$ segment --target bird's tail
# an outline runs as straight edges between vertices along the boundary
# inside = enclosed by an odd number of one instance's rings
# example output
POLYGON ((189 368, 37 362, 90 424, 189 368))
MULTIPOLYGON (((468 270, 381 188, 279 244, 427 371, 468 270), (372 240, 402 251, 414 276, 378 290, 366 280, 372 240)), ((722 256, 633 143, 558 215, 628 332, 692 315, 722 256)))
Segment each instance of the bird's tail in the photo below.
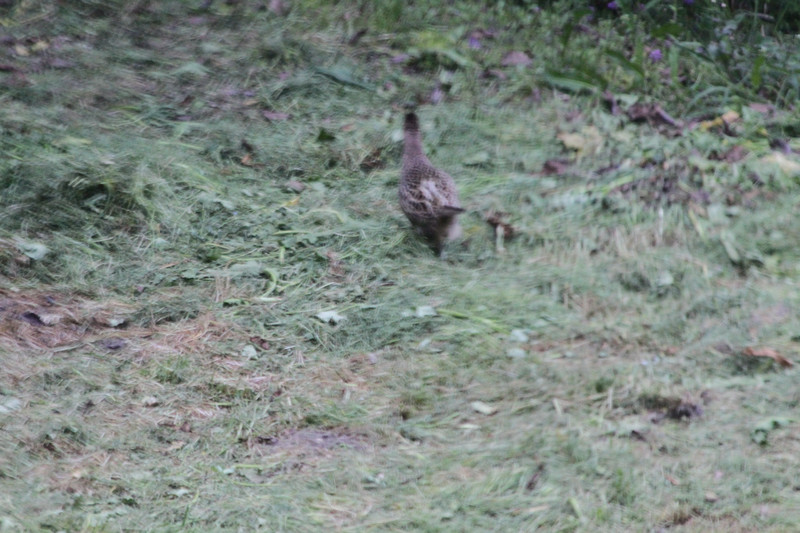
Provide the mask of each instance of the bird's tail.
POLYGON ((440 206, 436 208, 437 215, 442 216, 452 216, 462 213, 466 210, 460 207, 450 206, 440 206))
POLYGON ((419 121, 417 116, 415 112, 410 112, 405 115, 404 127, 404 131, 413 132, 419 132, 419 121))

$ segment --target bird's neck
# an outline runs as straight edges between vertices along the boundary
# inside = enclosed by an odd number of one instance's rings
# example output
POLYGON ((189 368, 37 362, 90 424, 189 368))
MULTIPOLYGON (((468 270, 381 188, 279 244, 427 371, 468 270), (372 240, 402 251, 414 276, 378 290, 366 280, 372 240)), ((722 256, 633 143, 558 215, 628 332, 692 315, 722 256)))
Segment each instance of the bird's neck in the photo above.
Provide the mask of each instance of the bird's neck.
POLYGON ((404 132, 404 144, 403 159, 404 161, 427 160, 422 145, 421 135, 418 130, 406 129, 404 132))

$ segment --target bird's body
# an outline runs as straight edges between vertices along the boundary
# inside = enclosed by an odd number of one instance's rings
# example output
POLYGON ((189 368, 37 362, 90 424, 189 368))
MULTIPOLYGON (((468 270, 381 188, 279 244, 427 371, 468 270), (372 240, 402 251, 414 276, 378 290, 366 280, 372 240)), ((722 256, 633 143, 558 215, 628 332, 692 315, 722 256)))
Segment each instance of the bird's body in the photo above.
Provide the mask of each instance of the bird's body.
POLYGON ((399 187, 399 198, 401 209, 418 232, 428 239, 437 254, 441 254, 445 243, 460 236, 460 227, 456 216, 463 211, 458 196, 453 178, 449 175, 433 166, 425 154, 422 145, 418 119, 415 113, 409 113, 405 115, 404 130, 404 146, 401 176, 399 187))

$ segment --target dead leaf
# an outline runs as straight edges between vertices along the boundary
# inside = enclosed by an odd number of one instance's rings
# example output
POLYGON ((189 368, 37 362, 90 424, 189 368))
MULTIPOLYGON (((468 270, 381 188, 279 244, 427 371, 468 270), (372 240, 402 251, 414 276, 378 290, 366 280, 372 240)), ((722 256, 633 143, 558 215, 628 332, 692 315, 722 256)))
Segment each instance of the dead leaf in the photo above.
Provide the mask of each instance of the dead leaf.
POLYGON ((525 486, 526 490, 530 491, 534 489, 536 486, 540 477, 545 469, 545 465, 542 463, 540 463, 537 468, 536 472, 530 477, 525 486))
POLYGON ((111 351, 118 350, 122 348, 127 344, 125 340, 117 337, 113 337, 111 338, 104 339, 99 342, 99 345, 106 349, 111 351))
POLYGON ((531 65, 532 61, 528 55, 524 52, 520 51, 512 51, 505 55, 501 62, 501 66, 526 66, 531 65))
POLYGON ((720 161, 724 161, 728 163, 735 163, 742 160, 747 156, 749 152, 741 145, 735 145, 726 152, 722 154, 717 154, 715 153, 710 156, 710 159, 720 161))
POLYGON ((541 170, 541 174, 546 175, 561 175, 565 173, 570 164, 569 160, 563 159, 550 159, 545 162, 541 170))
POLYGON ((480 401, 473 401, 470 405, 473 410, 478 413, 488 416, 495 414, 498 409, 484 402, 480 401))
POLYGON ((414 312, 414 316, 418 318, 422 318, 430 316, 438 316, 437 312, 433 306, 429 306, 420 306, 416 307, 414 312))
POLYGON ((331 276, 338 277, 343 277, 345 273, 343 265, 339 255, 333 251, 329 250, 326 252, 326 256, 329 262, 328 267, 328 272, 331 276))
POLYGON ((735 352, 732 346, 726 342, 718 342, 711 347, 718 352, 725 355, 731 355, 735 352))
POLYGON ((779 138, 770 139, 769 146, 773 149, 784 154, 792 154, 793 150, 788 140, 779 138))
POLYGON ((495 232, 501 231, 504 240, 510 239, 516 235, 517 231, 512 225, 502 220, 508 215, 505 213, 492 211, 487 214, 485 219, 488 224, 494 228, 495 232))
POLYGON ((246 166, 251 167, 254 165, 252 155, 248 153, 243 156, 240 161, 242 165, 246 166))
POLYGON ((163 450, 164 453, 168 453, 182 449, 186 444, 186 442, 182 441, 179 440, 174 442, 169 446, 163 450))
POLYGON ((382 148, 375 148, 372 152, 362 159, 360 165, 360 169, 365 172, 368 172, 375 169, 385 168, 385 163, 381 156, 382 156, 382 148))
POLYGON ((46 59, 46 64, 49 68, 58 69, 65 69, 74 67, 75 63, 71 61, 59 58, 50 57, 46 59))
POLYGON ((150 407, 150 408, 158 406, 161 403, 159 399, 153 396, 148 396, 142 399, 142 404, 146 407, 150 407))
POLYGON ((271 0, 268 7, 269 11, 277 15, 282 16, 287 14, 289 10, 289 4, 283 0, 271 0))
POLYGON ((612 115, 619 115, 619 107, 616 98, 612 92, 607 90, 603 94, 603 101, 607 104, 610 111, 612 115))
POLYGON ((665 477, 669 483, 670 482, 673 486, 677 486, 681 485, 681 484, 680 480, 668 474, 665 474, 665 477))
POLYGON ((259 336, 252 336, 248 339, 252 344, 264 350, 268 350, 270 347, 270 342, 265 339, 259 336))
POLYGON ((781 324, 786 322, 793 317, 793 313, 791 307, 785 303, 780 303, 770 306, 760 307, 753 311, 750 317, 750 321, 756 326, 763 326, 768 325, 781 324))
POLYGON ((738 112, 731 110, 724 112, 720 118, 727 124, 730 124, 739 120, 740 116, 738 112))
POLYGON ((718 117, 711 120, 704 121, 699 124, 700 129, 704 131, 715 128, 727 128, 731 124, 739 120, 740 116, 736 111, 730 110, 718 117))
POLYGON ((268 110, 263 110, 262 114, 267 120, 272 121, 282 121, 287 120, 292 117, 290 114, 268 110))
POLYGON ((575 133, 571 133, 561 132, 555 136, 563 143, 566 148, 578 151, 582 150, 585 146, 586 143, 584 138, 579 134, 575 133))
POLYGON ((630 106, 626 112, 629 119, 634 122, 642 122, 646 121, 652 125, 665 124, 674 127, 680 127, 680 124, 673 118, 658 104, 649 104, 637 103, 630 106))
POLYGON ((679 420, 700 417, 703 413, 703 409, 699 404, 689 399, 667 396, 668 397, 656 396, 643 399, 649 409, 657 408, 658 412, 652 414, 650 422, 659 423, 665 419, 679 420))
POLYGON ((504 72, 498 69, 487 69, 482 72, 480 77, 484 79, 495 78, 501 80, 506 80, 507 76, 504 72))
POLYGON ((286 183, 286 187, 290 190, 294 192, 299 193, 303 191, 306 187, 302 182, 295 180, 291 180, 286 183))
POLYGON ((444 99, 445 94, 441 87, 437 86, 432 92, 429 98, 429 102, 434 105, 441 103, 444 99))
POLYGON ((667 410, 666 416, 671 419, 680 420, 686 418, 686 419, 701 416, 703 413, 703 409, 695 403, 687 401, 682 401, 677 405, 672 407, 667 410))
POLYGON ((774 112, 775 108, 772 104, 755 103, 751 103, 748 107, 753 110, 761 114, 770 115, 774 112))
POLYGON ((782 172, 788 176, 795 176, 800 175, 800 163, 788 157, 782 153, 777 151, 772 152, 772 153, 760 158, 759 162, 776 167, 782 172))
POLYGON ((354 47, 367 32, 367 29, 359 29, 353 36, 348 39, 347 44, 354 47))
POLYGON ((323 311, 313 316, 321 321, 328 324, 335 325, 347 319, 344 315, 341 315, 335 311, 323 311))
POLYGON ((787 368, 793 367, 794 363, 780 354, 780 353, 773 349, 768 347, 746 347, 742 353, 747 356, 756 357, 764 357, 773 359, 776 362, 782 367, 787 368))
POLYGON ((579 133, 572 133, 562 132, 555 135, 563 144, 565 148, 573 150, 581 154, 594 154, 603 146, 603 138, 598 129, 594 126, 584 126, 579 133))
POLYGON ((44 325, 44 322, 40 318, 35 312, 28 311, 20 315, 20 319, 26 322, 31 325, 40 326, 44 325))

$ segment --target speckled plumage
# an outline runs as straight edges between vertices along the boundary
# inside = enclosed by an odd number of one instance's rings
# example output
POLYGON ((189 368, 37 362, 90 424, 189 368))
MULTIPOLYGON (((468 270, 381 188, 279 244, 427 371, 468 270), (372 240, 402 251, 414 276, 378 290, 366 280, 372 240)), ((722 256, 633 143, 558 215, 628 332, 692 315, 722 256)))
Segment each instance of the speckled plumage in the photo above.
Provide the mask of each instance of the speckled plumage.
POLYGON ((405 115, 404 130, 404 146, 401 176, 399 187, 399 200, 401 208, 416 230, 428 240, 437 254, 441 254, 446 241, 459 237, 461 230, 456 216, 463 211, 460 203, 453 178, 446 173, 434 167, 425 154, 422 145, 418 119, 415 113, 409 113, 405 115))

